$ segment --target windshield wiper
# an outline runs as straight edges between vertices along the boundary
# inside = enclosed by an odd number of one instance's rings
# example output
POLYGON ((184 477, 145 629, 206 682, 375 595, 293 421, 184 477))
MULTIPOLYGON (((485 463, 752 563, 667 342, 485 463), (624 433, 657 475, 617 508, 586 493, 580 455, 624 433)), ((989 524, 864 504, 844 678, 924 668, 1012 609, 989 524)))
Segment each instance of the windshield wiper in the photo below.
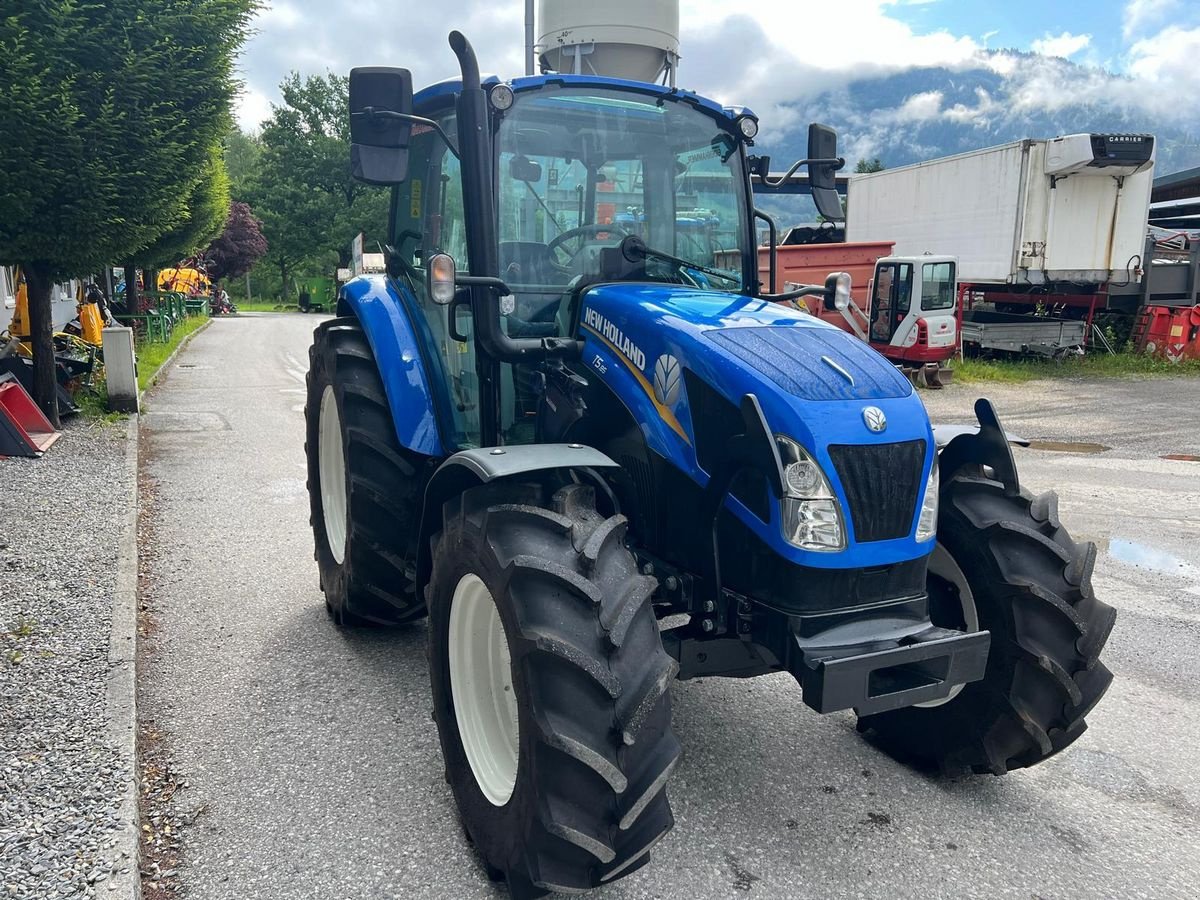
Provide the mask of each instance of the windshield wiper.
POLYGON ((630 262, 640 262, 651 257, 677 265, 683 268, 692 269, 710 275, 725 279, 734 284, 741 284, 741 278, 719 270, 702 266, 687 260, 649 247, 642 238, 636 235, 629 235, 622 240, 620 247, 623 257, 630 262))
POLYGON ((562 226, 558 221, 554 214, 537 192, 529 180, 520 179, 529 192, 546 213, 555 226, 559 234, 563 234, 564 230, 562 226))

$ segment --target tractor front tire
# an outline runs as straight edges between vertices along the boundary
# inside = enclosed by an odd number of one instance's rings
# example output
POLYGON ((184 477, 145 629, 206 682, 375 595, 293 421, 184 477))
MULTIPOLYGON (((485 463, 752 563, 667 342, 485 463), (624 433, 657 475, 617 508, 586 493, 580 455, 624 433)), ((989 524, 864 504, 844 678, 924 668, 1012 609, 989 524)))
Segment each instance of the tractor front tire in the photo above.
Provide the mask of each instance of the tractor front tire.
POLYGON ((537 485, 500 484, 472 488, 446 505, 443 531, 434 539, 432 576, 429 589, 431 674, 434 709, 447 773, 466 831, 490 874, 504 878, 516 900, 556 891, 579 892, 625 876, 648 862, 650 849, 672 828, 673 819, 664 788, 681 752, 670 726, 670 687, 679 667, 663 649, 651 603, 657 581, 641 574, 625 542, 626 518, 598 514, 592 488, 571 484, 554 492, 537 485))
POLYGON ((1096 597, 1090 580, 1097 552, 1094 543, 1076 544, 1059 521, 1055 493, 1007 495, 1003 485, 976 472, 955 474, 941 491, 938 530, 939 551, 950 553, 952 576, 938 577, 931 562, 929 589, 934 625, 991 631, 991 643, 984 679, 966 685, 949 700, 861 718, 858 725, 878 746, 901 761, 951 774, 965 772, 1001 774, 1041 762, 1070 745, 1087 729, 1085 717, 1105 693, 1113 676, 1098 658, 1114 623, 1115 611, 1096 597))
POLYGON ((410 622, 426 615, 426 610, 414 587, 416 536, 419 514, 421 458, 399 445, 376 360, 359 324, 352 316, 325 321, 315 330, 307 378, 306 451, 311 517, 320 582, 330 615, 340 625, 392 625, 410 622))

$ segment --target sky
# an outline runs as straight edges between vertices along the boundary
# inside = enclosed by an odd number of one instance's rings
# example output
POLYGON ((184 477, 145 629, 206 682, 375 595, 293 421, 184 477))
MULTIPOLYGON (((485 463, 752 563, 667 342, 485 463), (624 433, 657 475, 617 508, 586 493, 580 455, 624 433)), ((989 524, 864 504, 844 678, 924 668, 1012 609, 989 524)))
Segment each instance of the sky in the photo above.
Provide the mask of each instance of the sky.
MULTIPOLYGON (((895 73, 919 66, 939 65, 954 69, 989 67, 1005 75, 1012 86, 1004 103, 1050 109, 1070 103, 1089 102, 1147 110, 1174 123, 1200 128, 1200 8, 1198 0, 945 0, 763 0, 741 5, 722 0, 680 0, 681 54, 678 83, 725 103, 752 107, 766 126, 784 131, 801 126, 797 103, 866 75, 895 73), (1040 59, 986 53, 999 48, 1035 52, 1040 59), (1082 65, 1082 69, 1062 65, 1057 56, 1082 65)), ((410 0, 363 0, 335 5, 319 0, 267 0, 239 64, 244 86, 237 110, 239 124, 254 130, 278 100, 277 85, 293 69, 303 74, 345 73, 355 65, 394 65, 411 69, 416 87, 458 74, 446 38, 451 28, 463 31, 474 45, 483 71, 506 77, 523 74, 523 0, 442 0, 435 4, 410 0)), ((987 115, 997 99, 981 96, 977 105, 946 108, 938 97, 921 95, 892 112, 898 120, 934 117, 966 119, 987 115)), ((629 7, 631 0, 613 0, 616 5, 629 7)))

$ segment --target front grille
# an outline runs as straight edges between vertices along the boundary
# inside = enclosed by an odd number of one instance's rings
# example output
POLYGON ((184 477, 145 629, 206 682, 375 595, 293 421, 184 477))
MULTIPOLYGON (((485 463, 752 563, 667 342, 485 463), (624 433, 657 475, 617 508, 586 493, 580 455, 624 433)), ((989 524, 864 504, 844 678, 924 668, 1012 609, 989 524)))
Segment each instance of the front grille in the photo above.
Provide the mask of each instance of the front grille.
POLYGON ((925 440, 914 440, 900 443, 865 445, 830 445, 828 449, 850 507, 849 511, 856 540, 861 543, 894 539, 907 536, 911 530, 922 485, 922 475, 925 453, 925 440))

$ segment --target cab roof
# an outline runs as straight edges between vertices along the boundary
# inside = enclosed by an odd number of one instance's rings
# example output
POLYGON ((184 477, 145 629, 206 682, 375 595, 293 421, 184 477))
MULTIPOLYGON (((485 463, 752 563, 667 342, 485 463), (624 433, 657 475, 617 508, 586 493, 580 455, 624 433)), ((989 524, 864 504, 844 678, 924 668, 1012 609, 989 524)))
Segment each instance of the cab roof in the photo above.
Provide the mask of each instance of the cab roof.
MULTIPOLYGON (((651 83, 591 75, 554 74, 514 78, 507 82, 515 92, 536 89, 548 84, 578 87, 594 87, 635 92, 657 96, 669 96, 679 101, 688 103, 714 116, 731 120, 746 115, 757 118, 750 109, 743 107, 728 107, 690 91, 651 83)), ((461 79, 448 79, 428 86, 415 94, 413 100, 416 114, 424 115, 448 105, 461 90, 461 79)), ((484 87, 501 82, 497 75, 483 75, 481 80, 484 87)))

